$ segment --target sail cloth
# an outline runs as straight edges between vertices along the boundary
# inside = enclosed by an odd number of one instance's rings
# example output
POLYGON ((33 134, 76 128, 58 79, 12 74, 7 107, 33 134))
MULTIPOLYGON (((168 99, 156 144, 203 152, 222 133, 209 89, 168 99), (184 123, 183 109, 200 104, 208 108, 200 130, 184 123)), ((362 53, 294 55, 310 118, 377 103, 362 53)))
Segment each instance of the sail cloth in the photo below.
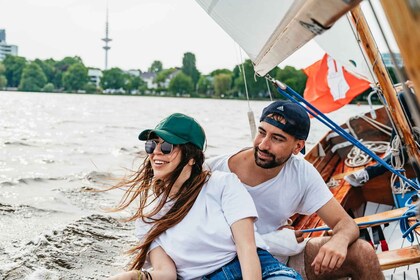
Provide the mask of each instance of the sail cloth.
POLYGON ((353 98, 362 93, 370 87, 370 82, 364 79, 361 79, 351 74, 340 64, 328 55, 326 53, 323 58, 303 70, 308 77, 304 94, 304 98, 321 112, 326 113, 334 111, 349 103, 353 98))
POLYGON ((227 1, 212 0, 196 0, 199 4, 239 45, 247 54, 254 64, 255 73, 263 76, 315 36, 320 34, 327 29, 342 15, 360 2, 362 0, 325 0, 321 1, 315 0, 234 0, 227 1))
POLYGON ((373 84, 377 79, 373 71, 373 68, 369 60, 366 59, 363 48, 360 44, 360 40, 353 34, 357 34, 355 28, 348 17, 350 15, 346 15, 341 18, 328 30, 324 33, 314 38, 315 41, 321 48, 338 62, 345 67, 345 69, 360 78, 368 79, 373 84))

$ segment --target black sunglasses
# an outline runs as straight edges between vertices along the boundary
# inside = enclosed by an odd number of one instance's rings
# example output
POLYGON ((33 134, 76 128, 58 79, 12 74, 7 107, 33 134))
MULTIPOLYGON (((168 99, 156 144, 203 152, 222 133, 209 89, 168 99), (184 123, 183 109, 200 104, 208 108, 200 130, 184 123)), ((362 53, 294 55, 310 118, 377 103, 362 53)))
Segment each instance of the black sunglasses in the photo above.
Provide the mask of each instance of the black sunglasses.
POLYGON ((145 143, 145 150, 147 154, 152 154, 154 151, 157 145, 160 144, 160 149, 163 154, 169 154, 172 152, 174 145, 163 141, 163 142, 160 143, 154 140, 147 140, 145 143))

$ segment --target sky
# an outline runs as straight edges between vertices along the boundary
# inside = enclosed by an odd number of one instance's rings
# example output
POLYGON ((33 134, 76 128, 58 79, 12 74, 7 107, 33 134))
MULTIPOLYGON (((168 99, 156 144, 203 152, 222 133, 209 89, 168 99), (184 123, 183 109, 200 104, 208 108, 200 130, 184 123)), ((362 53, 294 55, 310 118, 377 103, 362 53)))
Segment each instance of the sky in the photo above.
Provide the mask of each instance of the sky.
MULTIPOLYGON (((165 68, 182 66, 182 57, 185 52, 195 53, 197 69, 205 74, 220 68, 232 69, 247 57, 234 41, 214 22, 194 0, 4 0, 0 0, 0 29, 6 29, 6 43, 18 46, 18 55, 30 60, 54 58, 60 60, 67 56, 80 56, 86 66, 103 69, 105 64, 105 53, 102 48, 105 43, 100 39, 105 37, 106 6, 108 1, 109 13, 109 36, 112 40, 108 57, 108 68, 118 67, 124 70, 135 69, 146 71, 154 60, 160 60, 165 68)), ((291 65, 297 68, 304 68, 322 57, 323 51, 314 43, 309 43, 297 54, 283 62, 280 66, 291 65)))

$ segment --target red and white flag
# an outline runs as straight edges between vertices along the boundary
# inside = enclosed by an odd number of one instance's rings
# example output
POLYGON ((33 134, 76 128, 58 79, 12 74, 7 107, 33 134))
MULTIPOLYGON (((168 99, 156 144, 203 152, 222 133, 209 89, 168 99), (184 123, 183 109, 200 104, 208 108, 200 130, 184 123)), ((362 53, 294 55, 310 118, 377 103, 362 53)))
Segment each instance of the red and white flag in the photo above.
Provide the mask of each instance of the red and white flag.
POLYGON ((303 70, 308 77, 304 94, 304 98, 319 110, 324 113, 326 113, 334 111, 349 103, 353 98, 362 93, 369 88, 370 84, 367 80, 356 77, 345 70, 343 66, 342 66, 332 58, 326 54, 325 54, 323 58, 303 70))

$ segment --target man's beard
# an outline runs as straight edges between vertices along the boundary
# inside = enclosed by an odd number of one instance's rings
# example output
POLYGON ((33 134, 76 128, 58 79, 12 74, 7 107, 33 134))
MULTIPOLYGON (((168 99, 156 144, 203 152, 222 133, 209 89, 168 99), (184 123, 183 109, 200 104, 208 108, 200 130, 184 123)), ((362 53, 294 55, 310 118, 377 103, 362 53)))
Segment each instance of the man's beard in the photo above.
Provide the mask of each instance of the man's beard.
POLYGON ((290 158, 291 154, 286 158, 282 157, 283 158, 277 158, 272 154, 267 151, 263 150, 261 150, 257 147, 255 147, 254 150, 254 157, 256 165, 262 168, 267 169, 275 168, 281 166, 290 158), (271 160, 264 160, 259 159, 258 154, 258 152, 260 152, 264 153, 272 158, 271 160))

